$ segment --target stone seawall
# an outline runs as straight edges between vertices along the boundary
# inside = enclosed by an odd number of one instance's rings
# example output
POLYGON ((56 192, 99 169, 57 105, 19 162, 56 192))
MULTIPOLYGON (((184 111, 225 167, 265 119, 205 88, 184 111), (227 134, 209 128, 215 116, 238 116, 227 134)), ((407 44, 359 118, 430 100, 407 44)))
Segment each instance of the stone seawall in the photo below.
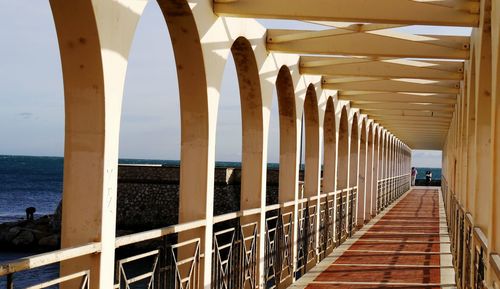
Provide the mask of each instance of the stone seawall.
MULTIPOLYGON (((180 171, 179 167, 152 165, 147 166, 141 165, 120 165, 118 172, 118 191, 117 224, 118 229, 125 230, 143 230, 162 227, 178 223, 179 195, 179 183, 180 171)), ((241 168, 215 168, 214 195, 214 215, 219 215, 240 210, 241 168)), ((267 176, 267 204, 275 204, 278 200, 278 189, 279 169, 268 169, 267 176)))
MULTIPOLYGON (((144 231, 149 229, 160 228, 178 223, 179 191, 179 167, 169 167, 157 165, 120 165, 118 172, 117 235, 129 234, 135 231, 144 231)), ((0 248, 16 250, 40 252, 58 249, 60 242, 60 206, 54 215, 44 216, 33 221, 22 221, 0 224, 0 248)), ((240 210, 240 197, 241 169, 235 168, 215 168, 214 195, 214 215, 219 215, 240 210)), ((267 180, 267 204, 275 204, 278 200, 278 185, 279 171, 269 169, 267 180)))

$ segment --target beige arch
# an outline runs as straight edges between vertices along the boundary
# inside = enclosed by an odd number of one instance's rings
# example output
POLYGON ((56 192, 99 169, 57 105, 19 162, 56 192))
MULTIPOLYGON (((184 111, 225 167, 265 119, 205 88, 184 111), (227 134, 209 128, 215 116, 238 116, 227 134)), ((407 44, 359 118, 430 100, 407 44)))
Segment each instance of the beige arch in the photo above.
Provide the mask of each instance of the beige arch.
POLYGON ((295 199, 296 168, 297 151, 297 118, 293 80, 290 74, 290 69, 284 65, 280 68, 276 82, 279 116, 280 138, 280 159, 279 182, 279 203, 290 201, 295 199))
POLYGON ((367 152, 368 154, 367 145, 367 136, 366 119, 363 117, 362 121, 360 133, 359 152, 359 157, 358 180, 358 204, 357 225, 360 226, 364 225, 366 212, 367 196, 367 186, 368 182, 367 173, 367 152))
POLYGON ((359 116, 357 112, 354 112, 352 116, 352 121, 349 127, 350 131, 349 142, 349 179, 348 186, 353 187, 358 185, 358 179, 359 143, 360 134, 359 131, 360 130, 359 125, 359 116))
POLYGON ((304 104, 305 138, 305 165, 304 188, 304 197, 316 196, 318 194, 319 184, 320 149, 320 129, 318 107, 318 102, 314 85, 310 84, 308 87, 304 104))
POLYGON ((331 192, 335 191, 335 187, 336 177, 335 179, 336 151, 337 147, 336 142, 336 122, 335 107, 333 97, 329 97, 327 101, 323 124, 324 155, 323 184, 323 192, 331 192))
MULTIPOLYGON (((97 241, 101 242, 101 253, 61 263, 61 274, 91 268, 93 277, 90 286, 94 288, 109 288, 113 286, 113 276, 106 269, 114 266, 114 234, 108 234, 115 231, 116 203, 116 187, 118 155, 119 128, 123 90, 128 56, 137 23, 147 2, 143 1, 103 1, 99 2, 80 0, 70 2, 57 0, 50 1, 58 38, 62 65, 65 94, 65 158, 63 200, 63 215, 61 240, 63 248, 97 241)), ((62 288, 68 288, 75 284, 69 282, 62 288)))
POLYGON ((349 143, 349 134, 347 109, 344 105, 341 110, 339 129, 338 151, 337 162, 337 189, 340 190, 344 189, 348 187, 348 179, 349 143))
MULTIPOLYGON (((358 114, 354 112, 352 119, 350 135, 349 139, 348 176, 348 187, 352 188, 358 185, 358 176, 359 154, 359 129, 358 114)), ((355 224, 357 220, 358 202, 355 203, 352 208, 349 208, 351 206, 350 197, 348 194, 348 213, 351 210, 352 215, 348 222, 353 221, 355 224)), ((348 232, 352 234, 355 228, 348 232)), ((351 226, 348 224, 348 228, 351 226)))
POLYGON ((372 169, 372 197, 370 211, 370 218, 374 217, 377 212, 377 201, 378 191, 379 169, 380 165, 379 158, 379 128, 378 124, 374 124, 372 130, 371 129, 373 142, 372 144, 373 148, 372 149, 372 164, 373 162, 372 169))
MULTIPOLYGON (((382 162, 381 169, 381 180, 383 180, 387 178, 387 165, 388 167, 387 158, 387 151, 388 135, 386 130, 382 128, 381 149, 381 164, 382 162)), ((383 186, 381 190, 379 193, 380 201, 380 205, 379 210, 383 209, 385 206, 385 194, 386 190, 383 186)))
POLYGON ((262 99, 260 88, 260 82, 259 73, 251 45, 249 41, 243 37, 238 37, 230 48, 235 62, 239 85, 242 121, 242 168, 240 209, 247 209, 258 208, 261 206, 262 194, 260 183, 262 179, 263 147, 264 147, 263 138, 262 99))

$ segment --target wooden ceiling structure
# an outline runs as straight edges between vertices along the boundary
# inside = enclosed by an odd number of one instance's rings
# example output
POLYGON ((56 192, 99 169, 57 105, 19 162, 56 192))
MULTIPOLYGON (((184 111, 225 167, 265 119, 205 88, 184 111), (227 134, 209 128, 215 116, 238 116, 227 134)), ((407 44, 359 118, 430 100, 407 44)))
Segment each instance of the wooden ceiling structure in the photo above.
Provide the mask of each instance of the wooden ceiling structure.
POLYGON ((265 0, 214 0, 214 12, 220 16, 298 20, 325 26, 324 30, 299 30, 267 29, 267 47, 269 51, 301 54, 300 70, 302 74, 321 75, 324 89, 337 90, 339 100, 347 100, 356 108, 389 130, 413 149, 442 149, 456 105, 463 92, 464 65, 470 54, 470 37, 458 36, 409 34, 400 32, 397 28, 412 25, 479 27, 480 2, 467 0, 265 0))

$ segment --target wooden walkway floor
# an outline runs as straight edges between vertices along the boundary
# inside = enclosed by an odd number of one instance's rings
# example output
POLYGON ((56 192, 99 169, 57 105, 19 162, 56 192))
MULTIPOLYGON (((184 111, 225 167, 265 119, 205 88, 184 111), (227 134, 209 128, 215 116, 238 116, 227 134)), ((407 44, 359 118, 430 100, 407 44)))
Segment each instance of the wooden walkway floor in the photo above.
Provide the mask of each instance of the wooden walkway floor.
POLYGON ((416 188, 405 195, 362 229, 351 239, 347 241, 296 283, 295 288, 319 289, 334 288, 372 289, 377 288, 455 288, 454 281, 454 275, 449 248, 449 238, 447 230, 442 199, 438 189, 416 188))

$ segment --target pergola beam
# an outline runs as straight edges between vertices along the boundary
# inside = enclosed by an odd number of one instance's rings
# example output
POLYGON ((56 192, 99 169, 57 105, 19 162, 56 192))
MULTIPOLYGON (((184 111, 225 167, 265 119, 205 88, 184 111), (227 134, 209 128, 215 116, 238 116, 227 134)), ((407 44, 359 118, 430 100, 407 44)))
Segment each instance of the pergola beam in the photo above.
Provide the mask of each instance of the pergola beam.
POLYGON ((390 127, 411 128, 416 128, 437 129, 443 129, 447 130, 450 126, 450 124, 448 123, 441 123, 427 122, 423 122, 403 123, 405 122, 399 123, 389 123, 385 121, 386 122, 379 122, 382 126, 386 127, 390 127))
POLYGON ((451 0, 453 1, 427 3, 415 1, 389 0, 366 1, 362 0, 310 0, 306 1, 294 0, 214 0, 214 12, 220 16, 255 18, 282 19, 328 21, 358 22, 367 23, 384 23, 414 25, 435 25, 454 26, 477 27, 479 23, 479 7, 477 2, 473 1, 451 0))
POLYGON ((451 116, 450 118, 446 117, 436 117, 414 116, 390 116, 384 115, 368 114, 369 117, 377 121, 378 122, 388 121, 395 122, 405 121, 424 122, 435 122, 446 123, 450 123, 451 120, 451 116))
POLYGON ((435 83, 429 84, 408 82, 404 81, 390 80, 355 81, 340 83, 333 83, 328 78, 324 78, 322 85, 324 89, 329 89, 343 91, 355 91, 378 92, 395 92, 418 93, 431 93, 454 94, 458 94, 460 91, 460 82, 447 82, 443 81, 435 83))
POLYGON ((414 104, 392 103, 362 103, 350 102, 353 107, 365 110, 386 110, 390 109, 401 110, 415 110, 419 111, 440 112, 453 112, 455 107, 447 105, 427 104, 414 104))
POLYGON ((337 29, 322 31, 288 30, 269 29, 267 32, 267 50, 272 51, 285 53, 306 54, 341 55, 383 57, 410 58, 460 59, 468 59, 469 55, 469 37, 451 36, 419 36, 427 40, 417 40, 405 39, 372 33, 344 33, 345 29, 337 29))
POLYGON ((360 109, 361 114, 366 114, 370 116, 399 116, 403 117, 408 116, 433 117, 443 117, 452 118, 452 112, 425 111, 408 110, 396 109, 388 109, 370 110, 360 109))
POLYGON ((301 74, 306 74, 328 76, 354 76, 377 77, 388 79, 393 78, 408 78, 421 79, 444 80, 459 80, 463 79, 463 62, 451 62, 457 65, 454 71, 450 71, 450 66, 448 63, 436 64, 420 61, 411 61, 399 59, 395 59, 380 61, 376 59, 366 58, 351 58, 329 57, 307 56, 302 56, 300 62, 300 70, 301 74))
POLYGON ((346 100, 358 102, 388 102, 411 103, 425 103, 448 104, 456 104, 456 96, 452 95, 416 95, 412 94, 390 93, 375 93, 371 94, 349 95, 343 95, 340 91, 338 98, 341 100, 346 100))

